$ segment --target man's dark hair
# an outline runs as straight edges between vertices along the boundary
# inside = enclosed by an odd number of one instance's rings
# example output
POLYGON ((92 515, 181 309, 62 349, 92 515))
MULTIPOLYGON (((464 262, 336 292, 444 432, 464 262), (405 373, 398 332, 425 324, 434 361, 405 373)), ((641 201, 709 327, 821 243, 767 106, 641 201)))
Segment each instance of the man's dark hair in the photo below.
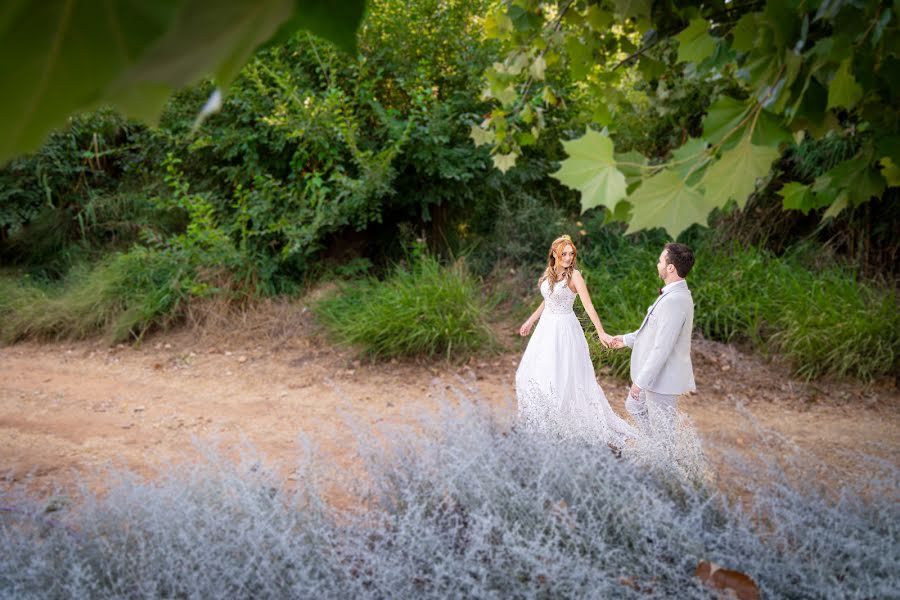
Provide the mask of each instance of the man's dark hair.
POLYGON ((694 254, 690 247, 684 244, 676 243, 669 243, 664 246, 667 253, 667 263, 674 265, 677 273, 682 278, 686 277, 693 267, 694 261, 694 254))

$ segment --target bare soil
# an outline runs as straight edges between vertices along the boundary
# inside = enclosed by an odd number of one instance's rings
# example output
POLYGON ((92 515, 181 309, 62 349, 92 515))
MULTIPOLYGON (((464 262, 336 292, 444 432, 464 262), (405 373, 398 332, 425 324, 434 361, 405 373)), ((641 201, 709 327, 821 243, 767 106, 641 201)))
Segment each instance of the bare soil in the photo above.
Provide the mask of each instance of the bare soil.
MULTIPOLYGON (((196 442, 214 439, 227 450, 248 442, 276 465, 290 465, 299 452, 298 437, 303 431, 318 447, 320 453, 344 467, 352 467, 355 444, 354 428, 402 421, 451 401, 455 390, 490 406, 503 419, 515 415, 514 372, 525 342, 514 335, 515 324, 499 326, 508 352, 459 364, 436 361, 360 361, 353 351, 332 346, 300 303, 273 303, 218 322, 149 337, 140 346, 122 345, 111 347, 101 342, 22 343, 0 349, 0 475, 7 486, 25 480, 28 485, 46 489, 71 486, 76 481, 100 477, 103 466, 125 466, 152 478, 164 465, 196 455, 196 442)), ((900 465, 900 395, 893 380, 866 385, 851 381, 802 382, 791 377, 786 366, 734 347, 697 339, 693 350, 699 392, 681 398, 678 407, 692 418, 713 464, 729 479, 726 456, 800 457, 800 468, 832 483, 869 477, 859 453, 875 456, 894 466, 900 465)), ((600 372, 600 382, 615 410, 623 415, 627 383, 600 372)), ((283 475, 288 482, 293 478, 289 468, 283 475)))

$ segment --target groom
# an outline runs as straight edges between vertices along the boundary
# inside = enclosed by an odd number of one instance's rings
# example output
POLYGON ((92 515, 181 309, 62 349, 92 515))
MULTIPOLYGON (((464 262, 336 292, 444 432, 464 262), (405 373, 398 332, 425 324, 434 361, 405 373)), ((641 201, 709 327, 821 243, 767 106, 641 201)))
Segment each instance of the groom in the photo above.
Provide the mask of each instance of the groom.
POLYGON ((632 384, 626 408, 635 418, 639 427, 645 434, 657 436, 661 434, 674 435, 676 399, 680 394, 696 389, 690 354, 694 307, 691 294, 685 280, 694 263, 693 251, 684 244, 668 243, 660 255, 657 266, 658 274, 665 284, 654 304, 650 306, 640 327, 635 332, 614 337, 613 348, 632 347, 631 366, 632 384))

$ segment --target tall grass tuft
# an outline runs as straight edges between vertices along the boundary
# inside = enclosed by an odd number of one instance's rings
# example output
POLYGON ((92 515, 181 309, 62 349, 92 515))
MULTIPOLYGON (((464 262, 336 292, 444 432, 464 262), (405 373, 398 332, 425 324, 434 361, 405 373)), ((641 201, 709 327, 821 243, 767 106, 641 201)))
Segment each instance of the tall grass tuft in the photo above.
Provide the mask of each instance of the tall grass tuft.
POLYGON ((140 338, 152 326, 167 326, 179 318, 180 312, 192 294, 199 294, 203 288, 197 281, 194 269, 178 254, 136 247, 127 253, 115 253, 94 267, 82 266, 73 270, 62 285, 39 284, 19 278, 5 277, 0 280, 0 311, 5 316, 0 323, 0 337, 6 344, 27 338, 47 339, 80 338, 101 335, 114 342, 140 338))
POLYGON ((347 476, 352 507, 340 510, 324 501, 321 463, 302 463, 296 489, 290 491, 250 455, 236 465, 210 454, 208 463, 189 462, 151 482, 125 473, 102 496, 83 489, 83 500, 49 514, 46 502, 5 491, 0 493, 0 596, 22 598, 192 597, 315 598, 710 598, 712 593, 693 576, 699 560, 709 560, 752 577, 764 598, 887 598, 896 595, 896 565, 900 548, 894 469, 884 489, 874 489, 866 496, 850 486, 826 495, 815 482, 794 483, 777 470, 749 486, 746 505, 736 506, 713 488, 698 486, 593 446, 520 433, 464 400, 457 411, 430 417, 406 429, 379 432, 389 447, 360 435, 361 469, 347 476))
POLYGON ((805 267, 798 258, 791 255, 777 257, 763 250, 751 247, 734 249, 731 254, 706 250, 699 252, 694 274, 690 276, 696 306, 694 326, 708 338, 729 341, 737 337, 749 340, 759 349, 768 353, 774 352, 789 359, 796 375, 808 379, 829 375, 854 377, 867 381, 896 372, 900 358, 900 308, 896 290, 860 280, 854 272, 837 265, 813 271, 805 267))
POLYGON ((467 272, 462 261, 450 266, 442 266, 435 257, 420 255, 412 258, 410 266, 399 266, 383 281, 372 278, 341 284, 340 293, 326 297, 313 308, 320 320, 341 343, 357 346, 368 356, 383 357, 423 355, 430 357, 464 358, 480 350, 493 348, 496 339, 486 320, 493 304, 483 296, 481 286, 467 272))
POLYGON ((880 290, 857 280, 853 275, 834 269, 815 277, 803 272, 781 279, 777 306, 772 306, 770 317, 776 330, 770 340, 779 352, 791 360, 798 375, 811 380, 826 374, 841 376, 851 375, 864 380, 871 380, 879 376, 897 372, 900 365, 900 307, 896 293, 891 290, 880 290))

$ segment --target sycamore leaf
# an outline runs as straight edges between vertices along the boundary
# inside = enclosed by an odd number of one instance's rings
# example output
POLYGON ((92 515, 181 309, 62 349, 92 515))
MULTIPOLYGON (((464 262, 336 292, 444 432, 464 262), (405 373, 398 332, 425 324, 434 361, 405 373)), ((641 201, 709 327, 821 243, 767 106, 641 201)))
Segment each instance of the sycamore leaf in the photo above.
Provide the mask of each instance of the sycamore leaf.
POLYGON ((355 46, 355 31, 363 12, 364 0, 345 1, 338 9, 320 0, 261 0, 255 3, 238 0, 119 0, 115 2, 16 2, 4 4, 0 25, 0 79, 4 84, 4 92, 0 98, 0 162, 38 147, 51 130, 64 125, 69 115, 111 103, 129 116, 154 122, 172 91, 212 74, 223 91, 255 49, 282 32, 285 24, 307 28, 352 50, 355 46))
POLYGON ((622 173, 625 177, 626 183, 629 187, 642 180, 644 172, 644 168, 647 164, 647 160, 643 155, 633 150, 628 152, 614 154, 616 166, 622 173))
POLYGON ((846 190, 848 199, 852 206, 857 206, 873 198, 881 195, 885 186, 885 182, 878 170, 871 167, 864 155, 858 154, 852 158, 840 163, 825 173, 822 179, 832 185, 846 190))
POLYGON ((515 4, 511 4, 508 9, 508 13, 514 28, 519 32, 527 32, 539 28, 542 23, 542 18, 532 10, 529 10, 515 4))
POLYGON ((626 180, 624 174, 618 170, 613 153, 613 142, 607 137, 589 128, 581 138, 563 143, 568 158, 562 161, 559 170, 551 175, 567 186, 580 191, 582 212, 601 204, 612 211, 618 201, 626 197, 626 180))
POLYGON ((568 35, 565 44, 569 70, 572 77, 576 81, 584 79, 591 71, 595 65, 595 61, 593 55, 594 50, 592 37, 586 40, 577 35, 568 35))
POLYGON ((511 168, 515 166, 517 154, 513 152, 506 154, 495 154, 492 158, 494 166, 504 174, 511 168))
POLYGON ((843 211, 848 205, 848 196, 846 190, 840 192, 836 198, 822 216, 822 221, 835 217, 843 211))
POLYGON ((857 83, 850 71, 850 59, 846 58, 841 64, 828 87, 828 98, 827 109, 829 109, 840 106, 848 109, 852 109, 862 97, 863 93, 861 86, 857 83))
POLYGON ((757 179, 769 173, 771 164, 779 155, 779 151, 774 148, 752 144, 749 136, 745 136, 735 147, 724 152, 719 160, 709 166, 700 183, 709 204, 720 207, 725 205, 729 199, 735 199, 740 207, 744 207, 749 196, 755 189, 757 179))
POLYGON ((683 231, 695 223, 705 224, 709 213, 713 207, 706 203, 703 196, 696 188, 687 186, 677 173, 669 169, 665 169, 644 181, 635 193, 628 198, 632 206, 632 215, 627 233, 658 227, 664 227, 674 240, 683 231))
POLYGON ((732 48, 739 52, 748 52, 754 49, 756 40, 760 33, 760 23, 761 13, 745 13, 738 21, 732 31, 732 48))
POLYGON ((678 62, 688 62, 699 63, 711 55, 715 49, 716 44, 715 39, 708 34, 708 22, 704 19, 691 19, 689 26, 674 38, 679 42, 678 51, 678 62))
POLYGON ((533 78, 540 81, 544 80, 546 67, 546 62, 543 56, 538 56, 532 63, 530 67, 530 73, 533 78))
POLYGON ((672 162, 671 168, 683 179, 689 184, 693 185, 702 173, 711 158, 708 153, 706 141, 698 138, 690 138, 687 142, 673 151, 672 162))
POLYGON ((613 20, 612 14, 609 11, 601 9, 598 5, 590 5, 587 10, 585 17, 591 28, 596 32, 606 33, 613 20))
POLYGON ((551 105, 555 105, 557 102, 557 98, 550 87, 546 86, 542 89, 541 98, 546 104, 551 105))
POLYGON ((885 156, 881 158, 879 162, 882 168, 881 172, 889 187, 895 187, 900 186, 900 167, 894 163, 890 157, 885 156))
POLYGON ((623 200, 618 203, 613 211, 606 211, 606 221, 613 221, 625 223, 629 222, 632 216, 632 204, 627 200, 623 200))
POLYGON ((495 139, 495 135, 493 131, 488 129, 485 129, 476 125, 472 125, 469 137, 472 139, 476 147, 487 144, 493 143, 495 139))
POLYGON ((765 146, 770 146, 777 147, 782 144, 789 144, 793 139, 790 131, 783 125, 780 117, 765 109, 761 109, 758 116, 757 116, 752 140, 754 144, 765 146))
POLYGON ((709 108, 706 116, 703 121, 703 139, 714 145, 719 144, 728 135, 732 143, 738 139, 737 129, 741 122, 747 114, 748 106, 743 102, 724 95, 718 98, 709 108))
POLYGON ((783 198, 783 208, 786 210, 799 210, 806 214, 813 207, 814 201, 814 196, 809 185, 805 185, 798 182, 789 182, 780 189, 776 193, 783 198))
POLYGON ((488 13, 484 20, 484 25, 485 37, 488 39, 498 39, 507 33, 513 30, 513 25, 512 21, 505 11, 498 7, 498 8, 488 13))
POLYGON ((496 93, 495 92, 495 97, 499 100, 504 107, 510 106, 515 103, 517 96, 516 88, 512 85, 508 85, 508 86, 496 93))
POLYGON ((615 0, 615 10, 622 18, 632 18, 640 16, 650 16, 652 0, 615 0))

